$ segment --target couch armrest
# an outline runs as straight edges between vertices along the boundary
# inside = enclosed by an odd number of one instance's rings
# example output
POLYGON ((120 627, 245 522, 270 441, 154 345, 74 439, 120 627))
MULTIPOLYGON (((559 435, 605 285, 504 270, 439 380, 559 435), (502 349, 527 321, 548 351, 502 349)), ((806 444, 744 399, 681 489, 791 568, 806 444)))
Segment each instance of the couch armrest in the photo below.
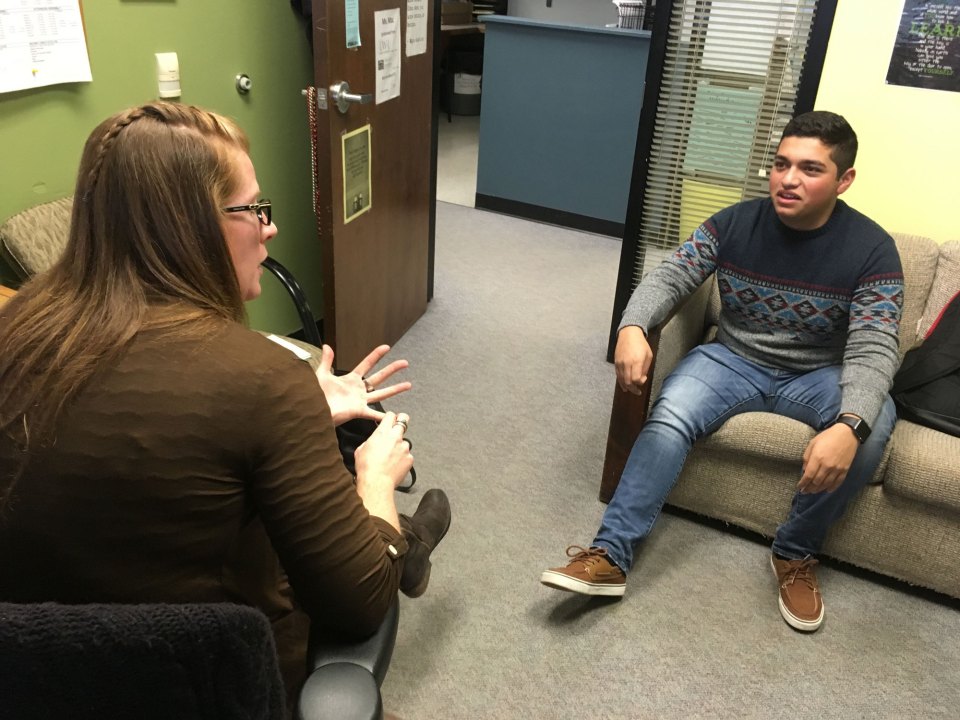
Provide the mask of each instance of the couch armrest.
POLYGON ((379 687, 385 678, 393 652, 399 621, 399 601, 395 600, 380 627, 371 637, 356 643, 335 642, 312 634, 308 654, 308 677, 299 696, 298 719, 303 720, 376 720, 382 717, 383 710, 379 687))
POLYGON ((664 380, 688 352, 703 342, 707 328, 707 311, 712 294, 715 290, 715 280, 711 278, 681 304, 673 315, 669 317, 660 330, 660 339, 656 350, 655 363, 650 375, 650 400, 654 401, 659 394, 664 380))
POLYGON ((706 311, 715 283, 710 279, 680 305, 661 327, 650 329, 648 339, 654 354, 648 382, 639 395, 623 391, 615 384, 612 408, 599 495, 601 502, 608 502, 612 498, 632 447, 646 419, 651 401, 659 394, 663 380, 673 369, 682 357, 703 340, 706 311))

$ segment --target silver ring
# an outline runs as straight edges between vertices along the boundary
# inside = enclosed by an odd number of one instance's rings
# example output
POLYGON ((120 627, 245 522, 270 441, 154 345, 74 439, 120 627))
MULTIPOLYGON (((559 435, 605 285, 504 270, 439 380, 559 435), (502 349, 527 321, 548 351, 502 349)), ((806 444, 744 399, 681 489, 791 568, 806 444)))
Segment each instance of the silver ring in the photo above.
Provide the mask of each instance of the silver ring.
POLYGON ((408 421, 400 419, 396 419, 394 426, 402 426, 403 430, 403 432, 406 432, 408 428, 408 421))
POLYGON ((364 381, 365 390, 368 394, 369 393, 373 392, 374 388, 375 387, 365 380, 364 381))

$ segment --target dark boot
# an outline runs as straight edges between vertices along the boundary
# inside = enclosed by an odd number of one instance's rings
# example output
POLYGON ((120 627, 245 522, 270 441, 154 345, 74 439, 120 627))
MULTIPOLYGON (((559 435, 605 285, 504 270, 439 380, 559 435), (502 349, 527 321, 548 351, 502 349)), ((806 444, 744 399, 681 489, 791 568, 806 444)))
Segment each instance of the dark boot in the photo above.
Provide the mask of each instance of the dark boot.
POLYGON ((400 515, 401 526, 409 546, 400 583, 400 590, 409 597, 414 598, 423 594, 428 586, 431 568, 430 555, 448 531, 451 520, 451 511, 449 501, 445 493, 438 489, 431 489, 425 493, 413 516, 400 515))

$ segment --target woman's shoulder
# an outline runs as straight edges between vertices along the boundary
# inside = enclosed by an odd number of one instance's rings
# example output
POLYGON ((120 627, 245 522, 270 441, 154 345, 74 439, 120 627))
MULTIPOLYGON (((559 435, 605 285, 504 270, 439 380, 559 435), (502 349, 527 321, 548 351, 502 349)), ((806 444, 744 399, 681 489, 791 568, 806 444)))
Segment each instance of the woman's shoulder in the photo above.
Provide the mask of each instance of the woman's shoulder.
POLYGON ((224 386, 242 383, 248 387, 269 387, 307 382, 316 383, 308 361, 290 350, 296 345, 271 341, 267 335, 247 328, 237 323, 225 322, 209 325, 188 326, 170 329, 153 329, 141 331, 134 341, 127 357, 128 361, 142 367, 149 367, 160 373, 171 372, 199 383, 215 382, 224 386))
POLYGON ((277 425, 299 431, 322 423, 324 413, 329 416, 317 379, 307 363, 297 358, 291 351, 240 325, 218 324, 212 327, 181 328, 175 331, 143 330, 120 359, 103 373, 101 382, 90 392, 96 396, 121 396, 125 403, 143 403, 143 411, 190 425, 195 417, 203 419, 202 428, 195 432, 244 439, 239 445, 256 443, 264 425, 277 425))

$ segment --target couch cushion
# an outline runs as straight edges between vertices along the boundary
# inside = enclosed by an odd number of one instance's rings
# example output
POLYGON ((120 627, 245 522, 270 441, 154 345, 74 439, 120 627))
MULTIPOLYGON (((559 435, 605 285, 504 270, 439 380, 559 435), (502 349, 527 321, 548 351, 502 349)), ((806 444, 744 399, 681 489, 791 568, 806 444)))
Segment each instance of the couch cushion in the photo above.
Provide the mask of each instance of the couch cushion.
POLYGON ((890 450, 889 457, 883 478, 884 488, 886 492, 956 512, 960 512, 960 439, 908 421, 899 420, 889 443, 890 450))
POLYGON ((923 313, 936 271, 940 250, 936 243, 925 237, 900 233, 893 233, 900 257, 904 275, 904 303, 900 329, 900 350, 901 356, 916 344, 918 324, 923 313))
POLYGON ((812 428, 795 420, 771 413, 751 412, 737 415, 731 418, 713 434, 702 439, 698 444, 707 449, 743 453, 768 458, 772 461, 783 462, 796 462, 799 470, 799 464, 806 446, 815 434, 812 428))
POLYGON ((14 215, 0 226, 0 245, 4 258, 15 272, 25 279, 49 268, 60 256, 65 248, 68 236, 72 210, 72 196, 34 206, 14 215))
MULTIPOLYGON (((816 433, 810 426, 790 418, 770 413, 750 412, 737 415, 731 418, 713 434, 700 440, 696 445, 710 451, 721 451, 750 456, 776 464, 791 464, 796 466, 796 478, 799 482, 803 452, 816 433)), ((871 482, 880 482, 884 476, 891 449, 889 443, 871 482)))
POLYGON ((936 273, 917 332, 918 338, 923 338, 949 300, 960 291, 960 240, 945 243, 940 246, 936 273))

